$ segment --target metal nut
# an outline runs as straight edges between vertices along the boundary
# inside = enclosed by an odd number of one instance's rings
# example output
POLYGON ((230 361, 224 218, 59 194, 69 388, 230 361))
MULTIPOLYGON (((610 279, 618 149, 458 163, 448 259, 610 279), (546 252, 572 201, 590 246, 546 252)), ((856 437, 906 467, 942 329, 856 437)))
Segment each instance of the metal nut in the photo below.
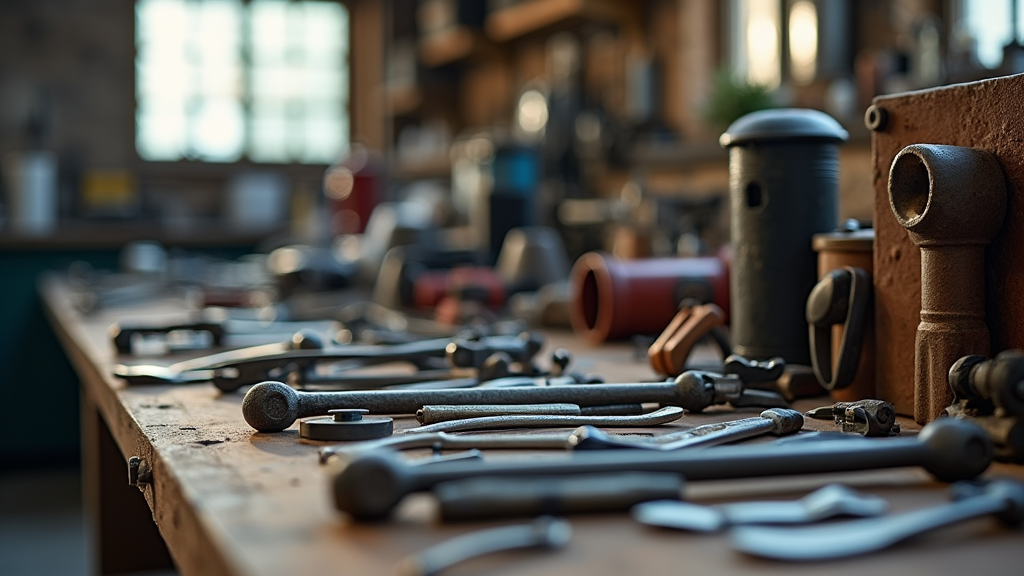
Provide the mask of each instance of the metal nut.
POLYGON ((867 108, 864 118, 865 126, 870 130, 875 132, 884 130, 886 128, 888 120, 888 113, 886 109, 873 104, 867 108))

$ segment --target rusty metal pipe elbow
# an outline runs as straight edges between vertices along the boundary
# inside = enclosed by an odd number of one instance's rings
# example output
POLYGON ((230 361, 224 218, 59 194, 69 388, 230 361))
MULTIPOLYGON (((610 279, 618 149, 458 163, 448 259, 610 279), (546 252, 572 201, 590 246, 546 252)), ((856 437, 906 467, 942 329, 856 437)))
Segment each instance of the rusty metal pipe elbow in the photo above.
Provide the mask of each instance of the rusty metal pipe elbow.
POLYGON ((899 223, 908 231, 911 239, 921 250, 921 314, 915 342, 915 420, 923 423, 938 417, 953 398, 946 381, 949 369, 962 355, 990 353, 990 338, 985 319, 984 285, 985 248, 1001 227, 1007 203, 1005 176, 999 163, 991 153, 976 149, 943 145, 915 144, 905 148, 896 155, 889 174, 888 189, 891 210, 899 223))

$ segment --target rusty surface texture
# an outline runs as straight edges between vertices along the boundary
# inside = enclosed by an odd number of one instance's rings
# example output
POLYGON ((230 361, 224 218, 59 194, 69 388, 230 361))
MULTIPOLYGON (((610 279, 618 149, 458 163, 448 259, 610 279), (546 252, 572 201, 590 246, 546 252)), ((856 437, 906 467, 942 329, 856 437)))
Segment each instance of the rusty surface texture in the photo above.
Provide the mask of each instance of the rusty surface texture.
MULTIPOLYGON (((911 144, 924 143, 965 147, 990 152, 1004 171, 1007 190, 1005 219, 984 252, 984 267, 973 277, 985 276, 983 281, 951 287, 948 280, 945 287, 955 290, 983 289, 984 308, 993 352, 1024 345, 1024 301, 1014 296, 1024 289, 1024 275, 1016 272, 1024 263, 1024 172, 1024 115, 1020 114, 1019 103, 1024 101, 1024 74, 986 81, 876 98, 874 104, 885 109, 888 121, 882 130, 873 132, 873 151, 876 241, 874 255, 877 353, 877 388, 879 397, 893 403, 900 414, 913 414, 918 421, 927 421, 935 415, 932 409, 944 400, 936 394, 931 400, 922 395, 924 412, 915 412, 915 339, 921 316, 921 251, 893 213, 888 190, 889 172, 898 153, 911 144)), ((976 182, 967 180, 963 194, 972 195, 976 182)), ((968 200, 955 203, 956 210, 967 209, 968 200)))

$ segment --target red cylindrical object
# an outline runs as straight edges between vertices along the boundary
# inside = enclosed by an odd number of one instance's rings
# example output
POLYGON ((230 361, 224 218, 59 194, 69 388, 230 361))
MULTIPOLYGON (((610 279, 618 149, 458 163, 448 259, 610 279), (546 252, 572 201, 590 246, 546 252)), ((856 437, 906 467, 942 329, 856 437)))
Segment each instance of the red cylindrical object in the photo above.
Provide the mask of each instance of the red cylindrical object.
POLYGON ((422 273, 416 278, 413 289, 414 306, 418 308, 435 308, 445 297, 454 297, 460 299, 469 296, 468 292, 475 291, 479 293, 481 303, 493 309, 501 308, 505 300, 505 290, 500 277, 492 268, 464 266, 449 270, 429 271, 422 273))
POLYGON ((664 258, 623 261, 602 253, 592 252, 579 257, 571 273, 571 287, 569 307, 570 318, 574 331, 590 342, 598 343, 611 339, 619 339, 639 334, 658 334, 666 327, 678 310, 678 303, 685 298, 694 298, 703 302, 713 302, 729 315, 729 289, 728 268, 721 259, 712 257, 690 258, 664 258))

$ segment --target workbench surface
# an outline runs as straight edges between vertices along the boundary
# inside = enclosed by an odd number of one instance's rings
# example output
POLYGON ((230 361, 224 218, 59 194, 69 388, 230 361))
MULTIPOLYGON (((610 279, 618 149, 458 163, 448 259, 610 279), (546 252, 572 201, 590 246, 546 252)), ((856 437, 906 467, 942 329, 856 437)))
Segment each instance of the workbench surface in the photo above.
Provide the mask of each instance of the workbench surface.
MULTIPOLYGON (((332 507, 326 470, 318 463, 317 450, 323 443, 299 440, 297 423, 282 433, 256 433, 241 417, 242 393, 221 393, 210 384, 130 386, 110 375, 117 360, 106 328, 120 318, 182 313, 183 304, 170 300, 100 311, 84 317, 71 306, 71 293, 58 279, 48 278, 41 285, 43 299, 54 326, 82 381, 83 393, 84 460, 87 496, 113 491, 136 493, 125 481, 127 464, 118 476, 95 471, 97 432, 88 430, 91 417, 109 430, 124 463, 134 455, 152 467, 152 482, 139 487, 178 570, 185 575, 254 575, 392 574, 399 559, 451 537, 484 528, 528 521, 524 520, 440 524, 429 496, 419 494, 405 500, 390 523, 357 524, 332 507)), ((454 568, 449 574, 627 574, 631 575, 676 573, 725 575, 753 573, 828 574, 1021 574, 1024 566, 1024 532, 1010 530, 988 517, 919 537, 881 553, 832 562, 796 564, 766 561, 731 551, 726 534, 708 535, 649 529, 622 513, 570 517, 574 535, 565 550, 504 553, 480 558, 454 568)), ((734 499, 797 498, 826 483, 840 481, 889 499, 894 512, 942 503, 948 499, 945 487, 917 468, 831 475, 691 483, 684 489, 685 498, 706 504, 734 499)), ((575 369, 601 375, 609 382, 638 381, 655 377, 645 361, 637 360, 630 344, 587 346, 568 333, 547 333, 548 350, 558 345, 573 351, 575 369)), ((670 427, 684 427, 757 414, 755 410, 688 414, 670 427)), ((119 557, 133 553, 125 542, 97 542, 106 555, 103 569, 114 570, 119 557)), ((1024 478, 1024 466, 994 465, 986 475, 1024 478)), ((110 498, 99 497, 91 512, 111 516, 110 498)), ((800 401, 796 407, 803 410, 830 403, 827 398, 800 401)), ((831 422, 809 421, 805 429, 831 429, 831 422)), ((412 417, 395 418, 396 428, 416 425, 412 417)), ((904 435, 918 428, 903 418, 904 435)), ((486 457, 523 457, 507 452, 486 457)))

